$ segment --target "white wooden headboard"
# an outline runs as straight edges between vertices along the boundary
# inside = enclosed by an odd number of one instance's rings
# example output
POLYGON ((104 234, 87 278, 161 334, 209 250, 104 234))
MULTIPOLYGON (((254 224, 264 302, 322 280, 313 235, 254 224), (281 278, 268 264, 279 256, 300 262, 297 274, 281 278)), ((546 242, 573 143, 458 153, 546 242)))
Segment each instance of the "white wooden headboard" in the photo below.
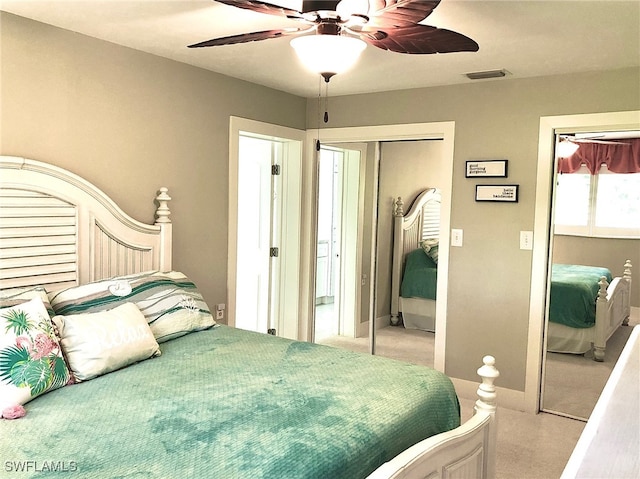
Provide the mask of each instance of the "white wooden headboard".
POLYGON ((403 199, 399 197, 395 200, 393 213, 394 229, 392 265, 391 292, 391 324, 397 324, 398 320, 400 289, 405 260, 408 253, 418 248, 423 239, 439 239, 440 228, 441 192, 436 188, 427 188, 418 195, 411 206, 409 211, 405 216, 403 199))
POLYGON ((160 188, 155 199, 158 205, 155 224, 144 224, 130 217, 97 187, 67 170, 41 162, 17 157, 0 156, 0 289, 13 287, 43 285, 51 291, 62 288, 116 276, 152 270, 167 271, 171 269, 172 227, 168 205, 169 197, 167 188, 160 188))

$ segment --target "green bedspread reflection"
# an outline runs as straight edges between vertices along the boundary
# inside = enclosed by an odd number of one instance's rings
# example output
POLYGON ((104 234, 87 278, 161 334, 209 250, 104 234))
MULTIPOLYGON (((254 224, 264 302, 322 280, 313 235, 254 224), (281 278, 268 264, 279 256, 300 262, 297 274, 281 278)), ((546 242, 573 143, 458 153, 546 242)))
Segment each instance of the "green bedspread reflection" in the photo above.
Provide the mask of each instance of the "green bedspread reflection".
POLYGON ((162 355, 90 381, 56 390, 27 404, 25 418, 1 421, 0 456, 1 477, 164 478, 278 478, 361 478, 415 442, 459 425, 459 405, 450 379, 431 369, 366 355, 219 326, 161 344, 162 355), (53 467, 68 469, 66 474, 45 471, 53 467), (21 467, 29 472, 14 472, 21 467))
POLYGON ((437 292, 437 266, 433 260, 420 248, 413 251, 407 254, 405 268, 401 285, 401 291, 400 295, 405 298, 415 297, 435 300, 437 292))
POLYGON ((552 268, 549 320, 553 322, 576 328, 586 328, 595 325, 595 305, 601 277, 605 277, 610 284, 612 280, 612 274, 607 268, 577 265, 554 264, 552 268))

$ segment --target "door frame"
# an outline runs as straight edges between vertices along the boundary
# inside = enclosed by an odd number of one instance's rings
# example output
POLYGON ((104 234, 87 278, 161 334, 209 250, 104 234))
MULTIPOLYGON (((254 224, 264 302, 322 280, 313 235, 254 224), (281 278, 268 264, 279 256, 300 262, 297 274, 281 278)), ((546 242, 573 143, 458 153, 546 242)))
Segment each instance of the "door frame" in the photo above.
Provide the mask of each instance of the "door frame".
MULTIPOLYGON (((441 238, 440 244, 447 246, 439 251, 438 292, 438 299, 436 307, 436 328, 438 332, 435 339, 434 368, 444 372, 445 358, 449 254, 454 147, 455 121, 369 126, 355 127, 331 128, 316 130, 307 130, 307 145, 315 145, 317 139, 326 144, 437 139, 443 141, 444 164, 448 167, 445 176, 451 180, 447 188, 443 188, 442 199, 441 238)), ((303 181, 310 193, 304 195, 303 212, 304 221, 303 232, 302 263, 300 308, 299 339, 313 341, 313 320, 315 295, 316 215, 315 206, 317 195, 317 152, 315 148, 307 148, 303 181)), ((375 303, 370 307, 371 315, 375 315, 375 303)), ((370 316, 371 325, 375 323, 370 316)))
POLYGON ((279 271, 280 275, 277 300, 281 318, 278 326, 277 335, 296 340, 299 336, 298 328, 300 276, 300 250, 302 218, 302 172, 304 152, 305 131, 233 116, 231 116, 229 126, 229 184, 228 229, 227 292, 227 324, 235 327, 236 313, 237 247, 238 182, 239 138, 241 131, 251 135, 284 142, 283 151, 281 216, 283 228, 280 237, 279 271))
POLYGON ((556 134, 565 133, 634 129, 640 129, 640 110, 629 111, 540 117, 534 226, 528 340, 525 388, 525 411, 536 413, 541 410, 543 369, 546 352, 546 319, 548 312, 548 296, 550 243, 552 230, 551 217, 554 170, 555 161, 554 154, 556 134))

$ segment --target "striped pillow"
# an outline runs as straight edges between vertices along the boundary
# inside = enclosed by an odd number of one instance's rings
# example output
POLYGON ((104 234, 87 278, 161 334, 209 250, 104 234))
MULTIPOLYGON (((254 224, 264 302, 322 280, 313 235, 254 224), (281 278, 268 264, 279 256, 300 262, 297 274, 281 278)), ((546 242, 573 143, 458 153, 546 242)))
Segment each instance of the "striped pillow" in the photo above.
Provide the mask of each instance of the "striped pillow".
POLYGON ((50 316, 54 316, 54 312, 50 304, 46 290, 43 286, 33 286, 29 287, 25 287, 0 290, 0 308, 4 308, 14 306, 25 303, 35 298, 40 298, 42 301, 50 316))
POLYGON ((426 239, 420 242, 420 246, 424 251, 434 262, 437 266, 438 261, 439 239, 435 238, 436 239, 426 239))
POLYGON ((206 329, 216 324, 205 301, 193 282, 180 272, 162 272, 152 271, 131 275, 118 277, 69 288, 49 295, 49 300, 56 315, 69 315, 110 310, 126 302, 133 302, 144 315, 156 339, 159 343, 181 336, 190 332, 206 329))

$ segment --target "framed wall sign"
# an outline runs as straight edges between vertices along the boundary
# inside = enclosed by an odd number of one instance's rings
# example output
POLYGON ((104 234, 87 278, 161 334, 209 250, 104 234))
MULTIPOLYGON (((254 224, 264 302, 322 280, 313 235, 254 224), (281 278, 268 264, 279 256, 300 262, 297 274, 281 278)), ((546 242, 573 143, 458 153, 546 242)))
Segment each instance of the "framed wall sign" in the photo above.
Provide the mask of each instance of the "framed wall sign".
POLYGON ((519 185, 476 185, 476 190, 475 201, 512 202, 518 202, 518 191, 519 185))
POLYGON ((508 160, 504 159, 500 159, 498 160, 492 160, 474 161, 476 160, 466 161, 466 171, 465 176, 466 178, 477 177, 507 177, 508 173, 507 169, 508 165, 508 160))

